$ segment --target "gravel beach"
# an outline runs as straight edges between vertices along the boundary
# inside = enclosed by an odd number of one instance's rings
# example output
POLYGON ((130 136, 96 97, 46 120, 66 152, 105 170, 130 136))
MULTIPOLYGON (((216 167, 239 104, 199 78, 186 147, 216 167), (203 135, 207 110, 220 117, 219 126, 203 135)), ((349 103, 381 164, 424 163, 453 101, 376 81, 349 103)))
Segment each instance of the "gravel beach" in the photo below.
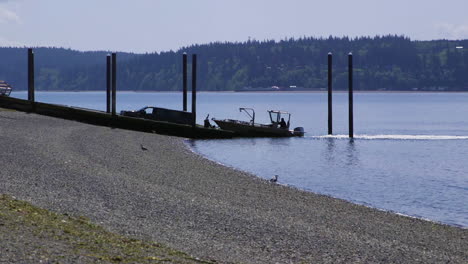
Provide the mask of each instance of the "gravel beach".
POLYGON ((228 168, 192 153, 181 138, 102 127, 38 115, 0 110, 0 140, 2 163, 0 174, 0 193, 12 195, 19 199, 56 212, 88 217, 94 222, 114 232, 142 239, 155 241, 204 259, 225 263, 468 263, 468 230, 434 223, 376 210, 329 197, 301 191, 265 181, 247 173, 228 168))

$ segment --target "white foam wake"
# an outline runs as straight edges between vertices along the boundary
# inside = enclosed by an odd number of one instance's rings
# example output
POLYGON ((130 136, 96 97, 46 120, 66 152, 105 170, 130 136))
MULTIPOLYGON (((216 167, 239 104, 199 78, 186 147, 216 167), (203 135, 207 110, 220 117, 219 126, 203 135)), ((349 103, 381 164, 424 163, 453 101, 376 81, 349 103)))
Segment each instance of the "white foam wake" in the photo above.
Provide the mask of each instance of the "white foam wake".
MULTIPOLYGON (((377 140, 468 140, 468 136, 446 135, 354 135, 354 139, 377 140)), ((346 139, 350 137, 347 135, 324 135, 322 136, 308 136, 311 138, 316 138, 318 139, 327 138, 346 139)))

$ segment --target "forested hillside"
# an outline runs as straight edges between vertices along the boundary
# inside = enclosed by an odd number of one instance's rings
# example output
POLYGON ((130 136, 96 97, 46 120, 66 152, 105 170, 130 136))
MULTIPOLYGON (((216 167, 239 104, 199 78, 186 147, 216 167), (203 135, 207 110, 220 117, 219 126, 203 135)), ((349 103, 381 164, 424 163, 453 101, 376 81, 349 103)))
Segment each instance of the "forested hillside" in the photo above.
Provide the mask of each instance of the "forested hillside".
MULTIPOLYGON (((99 69, 105 66, 107 51, 99 51, 83 52, 61 48, 42 48, 34 48, 35 58, 35 71, 36 89, 41 90, 89 90, 87 82, 99 77, 97 73, 92 73, 93 70, 99 69)), ((17 90, 27 90, 27 48, 0 47, 0 80, 5 80, 17 90)), ((140 56, 131 53, 120 53, 120 60, 126 60, 140 56)), ((102 70, 105 75, 105 68, 102 70)))
MULTIPOLYGON (((468 90, 468 40, 454 41, 443 40, 429 41, 414 41, 402 36, 379 36, 355 38, 306 38, 277 41, 250 41, 242 43, 213 43, 182 48, 176 52, 167 52, 139 55, 118 53, 118 89, 147 91, 180 90, 182 86, 182 52, 190 54, 198 53, 198 87, 203 90, 221 91, 238 89, 244 87, 295 86, 320 89, 327 86, 327 54, 332 51, 334 62, 334 88, 344 90, 347 86, 347 56, 350 51, 354 56, 355 78, 354 89, 361 90, 468 90)), ((40 90, 105 90, 105 56, 108 52, 78 52, 69 50, 40 48, 35 50, 36 56, 36 87, 40 90)), ((0 78, 19 88, 26 88, 26 49, 0 48, 0 78)))

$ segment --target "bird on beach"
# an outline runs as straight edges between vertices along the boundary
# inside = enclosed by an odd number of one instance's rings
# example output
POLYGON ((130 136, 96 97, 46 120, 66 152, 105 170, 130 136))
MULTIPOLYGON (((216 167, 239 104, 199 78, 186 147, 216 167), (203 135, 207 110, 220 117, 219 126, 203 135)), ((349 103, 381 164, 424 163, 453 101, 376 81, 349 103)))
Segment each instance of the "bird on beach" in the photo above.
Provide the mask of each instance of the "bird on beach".
POLYGON ((275 183, 278 181, 278 175, 275 175, 274 178, 270 179, 270 182, 275 183))
POLYGON ((142 145, 144 144, 140 144, 141 149, 145 151, 148 150, 147 148, 142 145))

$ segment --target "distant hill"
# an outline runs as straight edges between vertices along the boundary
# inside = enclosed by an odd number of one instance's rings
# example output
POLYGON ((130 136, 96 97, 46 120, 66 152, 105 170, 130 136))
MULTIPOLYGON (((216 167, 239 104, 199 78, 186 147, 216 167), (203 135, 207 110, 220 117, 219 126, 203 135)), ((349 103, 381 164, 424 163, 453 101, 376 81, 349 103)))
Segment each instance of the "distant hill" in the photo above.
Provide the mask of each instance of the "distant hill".
MULTIPOLYGON (((106 55, 110 53, 107 51, 98 51, 84 52, 61 48, 49 48, 42 47, 38 48, 34 48, 35 58, 35 65, 36 89, 41 90, 88 90, 80 87, 87 84, 86 80, 90 78, 92 74, 85 76, 82 74, 88 69, 104 68, 104 74, 105 72, 106 55)), ((0 47, 0 80, 8 81, 16 90, 27 90, 27 48, 0 47)), ((121 61, 140 56, 132 53, 120 53, 119 58, 121 61)))
MULTIPOLYGON (((378 36, 349 39, 345 37, 287 39, 280 41, 251 41, 240 43, 213 43, 202 45, 195 45, 175 51, 138 55, 123 53, 118 53, 118 89, 145 91, 180 90, 182 85, 182 53, 198 53, 198 86, 202 90, 219 91, 239 89, 246 87, 269 87, 274 86, 285 87, 294 86, 320 89, 327 87, 327 54, 332 51, 334 58, 334 89, 343 89, 347 88, 347 53, 352 52, 354 56, 355 82, 355 90, 459 90, 468 91, 468 40, 451 41, 447 40, 421 41, 414 41, 402 36, 378 36)), ((105 56, 108 52, 83 52, 54 48, 40 48, 35 50, 37 66, 36 71, 36 87, 40 90, 105 90, 105 56)), ((18 89, 26 88, 26 49, 14 48, 0 48, 0 79, 5 80, 18 89)))

